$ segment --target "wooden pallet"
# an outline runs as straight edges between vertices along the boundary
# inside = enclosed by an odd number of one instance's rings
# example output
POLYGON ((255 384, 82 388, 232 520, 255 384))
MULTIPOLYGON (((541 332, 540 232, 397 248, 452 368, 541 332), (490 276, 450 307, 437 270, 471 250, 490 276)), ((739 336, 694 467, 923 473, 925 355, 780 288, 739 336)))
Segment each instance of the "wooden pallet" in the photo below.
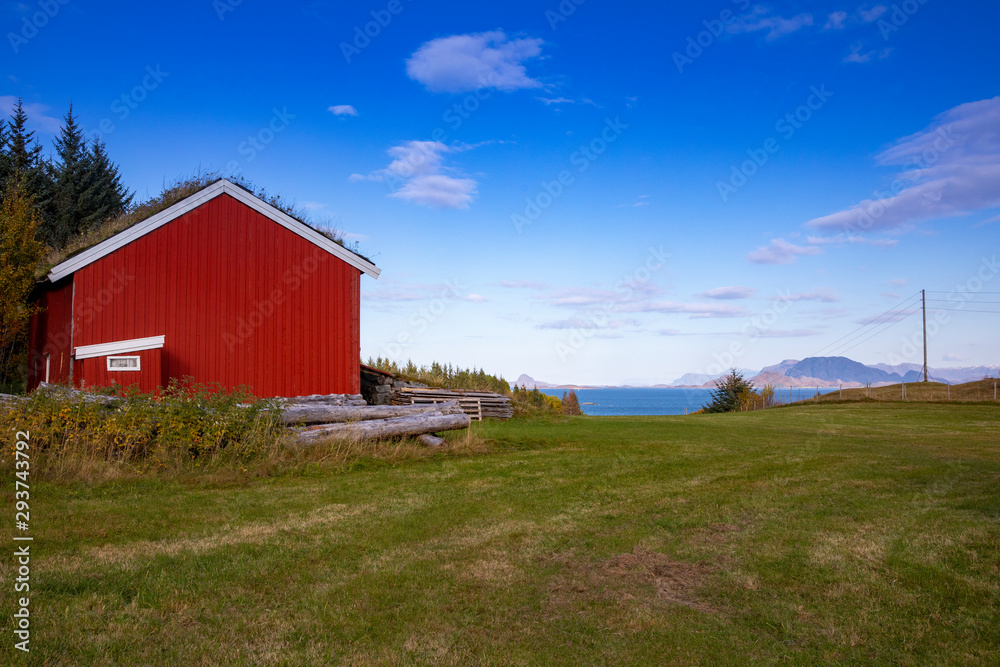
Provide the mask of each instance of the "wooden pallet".
POLYGON ((393 405, 432 404, 450 401, 457 401, 462 411, 474 420, 480 421, 486 418, 508 419, 513 416, 513 411, 509 397, 486 392, 456 391, 433 388, 414 388, 408 387, 399 390, 393 394, 393 405))

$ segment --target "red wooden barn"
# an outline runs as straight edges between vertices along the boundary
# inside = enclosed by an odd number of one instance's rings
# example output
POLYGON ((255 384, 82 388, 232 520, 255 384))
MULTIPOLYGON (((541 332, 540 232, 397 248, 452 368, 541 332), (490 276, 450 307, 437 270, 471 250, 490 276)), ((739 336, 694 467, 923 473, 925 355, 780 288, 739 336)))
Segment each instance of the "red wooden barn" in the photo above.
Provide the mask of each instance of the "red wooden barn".
POLYGON ((379 277, 377 266, 227 180, 219 180, 185 199, 54 266, 39 290, 38 303, 45 309, 31 320, 28 379, 29 390, 42 382, 70 382, 76 386, 137 385, 146 392, 166 385, 171 378, 193 377, 196 382, 217 383, 229 388, 246 385, 259 397, 360 392, 360 275, 379 277))

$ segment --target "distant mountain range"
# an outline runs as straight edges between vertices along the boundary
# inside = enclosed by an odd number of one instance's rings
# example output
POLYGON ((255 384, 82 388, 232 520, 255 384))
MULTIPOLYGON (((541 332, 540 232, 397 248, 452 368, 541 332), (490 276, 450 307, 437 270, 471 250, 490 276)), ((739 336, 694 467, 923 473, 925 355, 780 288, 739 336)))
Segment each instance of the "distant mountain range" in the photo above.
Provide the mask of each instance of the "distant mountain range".
MULTIPOLYGON (((757 371, 746 369, 737 369, 756 386, 771 385, 783 387, 856 387, 870 384, 874 386, 923 381, 923 365, 908 363, 894 365, 880 364, 866 365, 845 357, 811 357, 803 360, 789 359, 757 371)), ((978 380, 988 376, 997 377, 1000 373, 1000 365, 944 368, 929 368, 929 380, 937 382, 956 384, 978 380)), ((714 375, 688 373, 668 384, 647 385, 651 388, 686 387, 701 387, 714 388, 716 380, 729 372, 714 375)), ((580 385, 557 385, 534 380, 530 375, 520 375, 515 384, 531 389, 586 389, 599 387, 580 385)))

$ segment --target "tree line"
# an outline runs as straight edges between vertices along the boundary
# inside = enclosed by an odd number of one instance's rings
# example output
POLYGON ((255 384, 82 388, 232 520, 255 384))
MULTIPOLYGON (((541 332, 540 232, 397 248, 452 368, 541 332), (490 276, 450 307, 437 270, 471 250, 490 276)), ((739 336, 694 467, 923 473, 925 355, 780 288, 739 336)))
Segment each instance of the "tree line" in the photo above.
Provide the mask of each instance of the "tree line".
POLYGON ((34 132, 27 129, 29 118, 19 97, 9 119, 0 121, 0 196, 6 199, 11 188, 20 189, 32 202, 39 219, 38 240, 54 251, 62 249, 73 236, 88 231, 107 219, 124 213, 132 202, 133 196, 123 184, 118 166, 111 161, 104 143, 98 138, 88 141, 71 104, 58 134, 53 143, 53 155, 46 155, 34 132))
POLYGON ((52 155, 45 154, 42 144, 28 128, 29 118, 19 97, 8 119, 0 119, 0 392, 23 391, 26 375, 28 321, 35 310, 29 301, 43 257, 49 252, 61 250, 76 236, 88 232, 105 221, 125 213, 132 206, 133 194, 123 185, 118 166, 110 158, 101 139, 88 140, 70 105, 53 145, 52 155))

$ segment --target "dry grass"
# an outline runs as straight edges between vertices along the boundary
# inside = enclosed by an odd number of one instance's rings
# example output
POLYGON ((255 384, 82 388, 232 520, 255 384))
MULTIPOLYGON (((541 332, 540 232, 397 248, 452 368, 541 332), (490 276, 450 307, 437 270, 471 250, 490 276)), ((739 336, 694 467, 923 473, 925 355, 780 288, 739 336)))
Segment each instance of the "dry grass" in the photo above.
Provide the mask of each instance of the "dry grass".
MULTIPOLYGON (((956 385, 950 385, 934 382, 906 383, 905 388, 905 400, 925 402, 972 402, 993 401, 1000 397, 1000 380, 987 378, 982 380, 956 385)), ((879 387, 865 388, 850 388, 821 395, 817 400, 825 402, 838 401, 864 401, 868 400, 881 401, 903 401, 903 386, 898 384, 879 387)))

